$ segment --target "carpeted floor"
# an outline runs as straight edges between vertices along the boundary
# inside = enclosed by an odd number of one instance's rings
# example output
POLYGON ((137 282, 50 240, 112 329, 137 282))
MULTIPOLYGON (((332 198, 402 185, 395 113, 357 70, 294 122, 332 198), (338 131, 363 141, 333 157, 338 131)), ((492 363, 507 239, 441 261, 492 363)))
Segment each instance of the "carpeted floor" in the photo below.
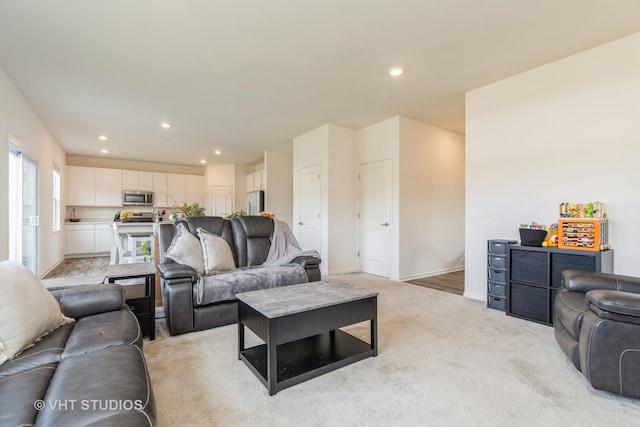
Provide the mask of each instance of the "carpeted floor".
MULTIPOLYGON (((157 340, 145 340, 144 348, 162 426, 424 426, 580 426, 604 424, 609 427, 637 425, 640 418, 640 402, 594 390, 566 358, 557 345, 550 327, 507 316, 501 312, 485 308, 484 302, 405 283, 396 282, 361 273, 330 277, 379 292, 379 356, 362 361, 292 387, 270 397, 266 389, 237 357, 237 326, 233 325, 172 337, 168 335, 163 319, 158 321, 157 340)), ((348 330, 368 341, 368 324, 360 324, 348 330)))

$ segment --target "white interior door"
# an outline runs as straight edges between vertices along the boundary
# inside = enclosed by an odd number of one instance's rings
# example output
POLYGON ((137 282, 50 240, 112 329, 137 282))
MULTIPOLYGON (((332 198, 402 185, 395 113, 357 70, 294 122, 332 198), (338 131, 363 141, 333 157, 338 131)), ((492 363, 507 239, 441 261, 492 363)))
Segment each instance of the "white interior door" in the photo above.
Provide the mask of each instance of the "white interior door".
POLYGON ((297 234, 299 243, 303 250, 316 250, 320 253, 321 245, 321 226, 320 222, 321 196, 320 165, 318 164, 299 169, 299 192, 298 196, 299 210, 299 221, 297 225, 297 234))
POLYGON ((212 204, 211 215, 224 217, 232 213, 233 213, 233 196, 232 189, 231 185, 222 185, 218 186, 212 186, 212 204))
POLYGON ((360 237, 359 248, 360 271, 386 277, 390 277, 391 208, 392 204, 391 179, 391 169, 389 159, 377 162, 360 165, 359 184, 360 189, 359 196, 360 201, 359 218, 359 233, 360 237))

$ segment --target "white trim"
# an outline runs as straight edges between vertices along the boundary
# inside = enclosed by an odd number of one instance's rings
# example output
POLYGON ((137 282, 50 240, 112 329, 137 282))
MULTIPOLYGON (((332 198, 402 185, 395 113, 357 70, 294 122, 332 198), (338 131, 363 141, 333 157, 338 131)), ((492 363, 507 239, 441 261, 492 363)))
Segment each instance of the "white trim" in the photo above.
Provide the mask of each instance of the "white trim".
POLYGON ((408 281, 417 279, 422 278, 434 276, 448 273, 460 271, 464 270, 464 264, 463 266, 459 266, 445 269, 422 273, 421 274, 406 276, 401 277, 399 281, 408 281))

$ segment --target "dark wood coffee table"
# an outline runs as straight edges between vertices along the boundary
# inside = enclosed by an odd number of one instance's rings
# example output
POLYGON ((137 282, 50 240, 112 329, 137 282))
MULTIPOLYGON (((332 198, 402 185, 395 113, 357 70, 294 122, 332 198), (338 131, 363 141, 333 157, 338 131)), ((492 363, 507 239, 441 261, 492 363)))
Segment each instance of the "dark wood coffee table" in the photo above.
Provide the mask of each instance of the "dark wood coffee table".
POLYGON ((270 395, 299 383, 371 356, 377 356, 377 292, 337 282, 312 282, 303 284, 237 294, 238 304, 238 358, 243 361, 265 386, 270 395), (338 328, 370 320, 370 343, 364 342, 338 328), (245 349, 245 326, 263 340, 264 344, 245 349))

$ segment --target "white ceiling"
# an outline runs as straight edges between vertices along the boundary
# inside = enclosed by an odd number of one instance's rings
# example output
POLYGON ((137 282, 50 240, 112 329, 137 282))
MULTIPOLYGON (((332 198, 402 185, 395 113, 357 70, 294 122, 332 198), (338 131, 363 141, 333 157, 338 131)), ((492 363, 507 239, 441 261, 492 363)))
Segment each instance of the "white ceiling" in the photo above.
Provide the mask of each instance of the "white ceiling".
POLYGON ((269 0, 0 0, 0 64, 68 154, 99 157, 105 144, 112 158, 199 166, 201 158, 210 163, 257 163, 265 150, 290 152, 293 138, 328 123, 357 129, 399 115, 464 133, 464 92, 503 78, 640 31, 640 1, 634 0, 269 0), (406 72, 397 79, 387 75, 392 66, 402 66, 406 72), (164 120, 173 124, 169 131, 159 128, 164 120), (106 144, 98 140, 100 134, 109 136, 106 144), (220 157, 213 154, 214 148, 222 150, 220 157))

